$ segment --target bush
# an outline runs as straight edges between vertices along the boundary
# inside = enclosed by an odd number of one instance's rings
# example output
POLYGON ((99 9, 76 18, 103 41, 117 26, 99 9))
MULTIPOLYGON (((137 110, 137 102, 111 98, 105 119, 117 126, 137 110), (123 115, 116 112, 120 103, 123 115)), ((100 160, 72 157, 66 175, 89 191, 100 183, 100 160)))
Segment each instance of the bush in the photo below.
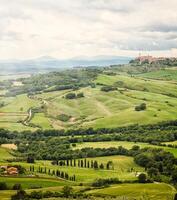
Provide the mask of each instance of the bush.
POLYGON ((4 182, 0 182, 0 190, 7 190, 8 188, 7 189, 7 184, 4 182))
POLYGON ((77 98, 81 98, 84 97, 84 93, 82 92, 77 94, 77 98))
POLYGON ((68 198, 68 197, 72 195, 73 188, 69 186, 64 186, 62 192, 64 197, 68 198))
POLYGON ((101 91, 107 92, 117 90, 117 88, 113 86, 103 86, 101 89, 101 91))
POLYGON ((59 114, 57 118, 61 121, 65 122, 70 121, 68 120, 72 117, 65 114, 60 114, 60 116, 59 114))
POLYGON ((19 183, 16 184, 13 186, 13 190, 21 190, 22 188, 21 184, 17 184, 19 183))
POLYGON ((146 183, 147 178, 146 175, 147 174, 141 173, 138 177, 139 184, 140 183, 146 183))
POLYGON ((65 98, 68 99, 75 99, 76 98, 76 94, 74 93, 69 93, 65 95, 65 98))
POLYGON ((25 191, 24 190, 21 190, 17 191, 17 193, 11 197, 11 200, 27 200, 28 198, 28 197, 25 191))
POLYGON ((118 184, 122 183, 119 179, 115 178, 111 178, 109 179, 99 179, 92 183, 92 186, 95 187, 100 187, 112 184, 118 184))
POLYGON ((146 104, 144 103, 141 104, 135 107, 135 111, 139 111, 146 110, 146 104))
POLYGON ((33 191, 32 193, 31 191, 30 197, 34 199, 42 199, 43 198, 43 194, 42 191, 33 191))

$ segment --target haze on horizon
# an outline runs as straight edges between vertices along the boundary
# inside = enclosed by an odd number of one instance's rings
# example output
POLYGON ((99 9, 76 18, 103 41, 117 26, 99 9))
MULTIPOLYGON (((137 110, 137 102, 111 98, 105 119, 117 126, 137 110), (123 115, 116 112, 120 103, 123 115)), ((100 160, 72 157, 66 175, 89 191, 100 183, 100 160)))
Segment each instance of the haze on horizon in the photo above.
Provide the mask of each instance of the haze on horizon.
POLYGON ((102 55, 113 56, 137 56, 139 53, 157 56, 177 56, 177 1, 175 0, 102 0, 37 0, 22 0, 8 1, 0 0, 0 60, 9 59, 25 59, 34 58, 42 56, 50 56, 61 59, 76 57, 89 57, 102 55))

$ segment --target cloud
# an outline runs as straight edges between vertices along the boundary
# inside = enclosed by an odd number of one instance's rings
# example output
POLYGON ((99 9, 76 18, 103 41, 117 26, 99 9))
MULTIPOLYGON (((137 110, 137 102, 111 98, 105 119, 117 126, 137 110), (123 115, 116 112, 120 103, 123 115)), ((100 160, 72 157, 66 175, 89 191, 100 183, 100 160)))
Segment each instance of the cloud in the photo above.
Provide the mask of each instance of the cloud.
POLYGON ((170 55, 177 47, 177 11, 177 0, 118 0, 55 0, 34 0, 26 1, 22 0, 8 1, 0 0, 0 24, 1 28, 0 35, 0 59, 9 58, 28 58, 46 55, 53 56, 60 58, 68 58, 78 56, 114 55, 138 55, 139 51, 146 52, 151 51, 152 54, 157 55, 166 54, 170 55))

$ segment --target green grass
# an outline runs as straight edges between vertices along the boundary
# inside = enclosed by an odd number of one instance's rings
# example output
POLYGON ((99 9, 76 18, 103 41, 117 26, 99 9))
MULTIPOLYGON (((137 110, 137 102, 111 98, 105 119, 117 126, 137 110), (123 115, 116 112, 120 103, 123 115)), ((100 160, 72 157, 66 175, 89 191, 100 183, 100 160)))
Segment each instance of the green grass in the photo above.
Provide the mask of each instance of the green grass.
POLYGON ((176 99, 177 95, 177 88, 174 81, 151 80, 140 77, 133 77, 125 75, 107 76, 109 75, 99 75, 95 82, 108 85, 112 85, 119 81, 123 81, 124 83, 123 88, 119 88, 121 91, 104 92, 100 91, 101 86, 96 85, 96 88, 92 88, 88 87, 79 89, 76 93, 83 92, 85 97, 77 99, 70 100, 63 98, 66 93, 70 92, 69 90, 61 91, 48 92, 36 95, 36 98, 32 99, 28 98, 25 94, 14 97, 4 97, 0 99, 6 103, 6 106, 0 108, 0 112, 6 112, 5 115, 1 115, 0 126, 12 130, 36 130, 33 128, 24 126, 17 122, 25 117, 29 108, 34 107, 38 107, 44 102, 46 109, 45 113, 36 113, 31 122, 42 127, 44 129, 54 128, 55 129, 78 128, 86 127, 100 128, 107 127, 109 128, 134 124, 150 124, 168 120, 175 120, 177 117, 177 103, 176 99), (135 111, 135 106, 140 104, 145 102, 148 108, 144 111, 139 112, 135 111), (67 122, 63 122, 58 119, 59 114, 65 114, 71 116, 71 119, 67 122), (21 113, 21 116, 12 116, 7 113, 9 112, 17 112, 21 113))
POLYGON ((0 147, 0 162, 6 160, 6 159, 10 159, 14 157, 10 154, 10 150, 6 148, 0 147))
MULTIPOLYGON (((40 105, 39 101, 32 99, 28 98, 26 94, 22 94, 24 95, 19 95, 15 97, 11 98, 7 105, 1 108, 0 107, 0 112, 21 112, 19 113, 27 112, 28 109, 32 107, 38 107, 40 105)), ((6 99, 3 100, 6 102, 6 99)))
MULTIPOLYGON (((35 171, 38 170, 39 166, 44 168, 45 167, 52 170, 53 169, 57 170, 57 169, 61 171, 66 172, 71 176, 75 175, 76 177, 76 182, 79 183, 81 182, 86 183, 90 183, 94 181, 95 179, 100 178, 107 178, 114 177, 118 178, 122 180, 132 180, 136 179, 135 173, 136 171, 140 172, 144 171, 144 169, 136 165, 132 157, 122 156, 109 156, 105 157, 89 158, 86 160, 97 160, 100 165, 102 163, 106 165, 107 161, 113 161, 114 165, 114 170, 105 170, 107 169, 101 170, 102 169, 97 170, 89 168, 74 167, 66 166, 55 166, 51 164, 51 161, 36 161, 35 165, 34 163, 35 171), (130 168, 134 168, 134 172, 130 172, 130 168)), ((20 162, 20 166, 21 165, 24 166, 29 172, 30 166, 31 164, 20 162)), ((38 174, 38 175, 46 177, 51 177, 55 178, 55 176, 50 176, 46 174, 38 174)), ((19 164, 19 163, 10 163, 13 164, 19 164)), ((4 165, 7 163, 1 163, 4 165)))
POLYGON ((131 146, 137 145, 141 147, 141 148, 148 147, 154 147, 154 145, 151 145, 146 143, 142 143, 136 142, 138 143, 123 141, 108 141, 104 142, 90 142, 76 143, 76 147, 74 147, 74 149, 89 148, 87 147, 98 148, 105 148, 114 147, 123 146, 125 148, 130 149, 133 147, 131 146))
POLYGON ((154 183, 150 184, 126 184, 114 185, 110 187, 106 188, 93 190, 86 193, 98 195, 107 195, 125 197, 130 197, 131 199, 135 198, 135 199, 139 198, 153 200, 173 200, 176 190, 171 186, 163 183, 154 183))
POLYGON ((177 81, 177 70, 175 69, 166 69, 164 70, 160 70, 151 72, 145 73, 138 75, 139 76, 152 79, 156 79, 169 80, 173 80, 177 81))
POLYGON ((118 81, 123 81, 125 86, 123 87, 128 88, 134 90, 142 91, 146 91, 158 94, 171 95, 177 96, 177 88, 175 83, 166 81, 156 80, 152 80, 144 79, 140 77, 135 77, 119 75, 116 76, 100 75, 95 82, 107 85, 112 85, 118 81))
POLYGON ((12 188, 14 184, 18 184, 17 183, 21 184, 22 188, 25 189, 41 188, 48 187, 62 186, 67 184, 66 181, 60 180, 51 179, 43 178, 33 178, 29 177, 29 178, 24 177, 26 178, 20 177, 0 177, 0 182, 6 182, 6 183, 9 188, 12 188))
POLYGON ((44 113, 36 113, 32 119, 31 122, 32 123, 41 127, 44 129, 50 129, 53 127, 51 127, 49 118, 46 117, 44 113))
POLYGON ((147 143, 134 142, 120 141, 109 141, 105 142, 89 142, 79 143, 77 144, 76 142, 76 147, 74 147, 74 149, 78 149, 90 147, 97 148, 104 148, 115 147, 122 146, 127 149, 131 149, 132 147, 132 146, 136 145, 140 146, 140 148, 150 147, 155 148, 161 148, 168 152, 172 153, 176 158, 177 156, 177 150, 176 148, 166 147, 161 146, 151 145, 147 143))
POLYGON ((172 145, 177 145, 177 139, 176 141, 168 142, 164 142, 164 144, 169 145, 167 144, 172 145))
POLYGON ((35 130, 34 128, 25 126, 19 122, 25 119, 27 115, 27 111, 32 107, 38 107, 40 106, 40 102, 37 100, 32 99, 28 98, 26 94, 22 94, 24 95, 19 95, 15 97, 5 97, 1 98, 1 101, 5 102, 5 106, 1 107, 0 110, 0 126, 1 128, 5 128, 11 130, 18 130, 16 131, 23 130, 35 130))

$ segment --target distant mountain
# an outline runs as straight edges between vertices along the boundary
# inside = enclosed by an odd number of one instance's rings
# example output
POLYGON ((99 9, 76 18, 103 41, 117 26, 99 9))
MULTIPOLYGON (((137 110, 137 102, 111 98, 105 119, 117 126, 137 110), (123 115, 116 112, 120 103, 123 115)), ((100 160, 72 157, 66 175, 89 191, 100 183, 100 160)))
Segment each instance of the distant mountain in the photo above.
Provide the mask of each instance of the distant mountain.
POLYGON ((25 60, 6 60, 0 61, 0 74, 7 73, 34 73, 52 71, 61 69, 74 67, 81 66, 87 67, 88 66, 106 66, 118 64, 126 64, 133 58, 128 57, 112 56, 105 56, 85 57, 80 57, 69 59, 64 59, 62 60, 47 56, 43 56, 45 57, 40 57, 35 59, 25 60))

